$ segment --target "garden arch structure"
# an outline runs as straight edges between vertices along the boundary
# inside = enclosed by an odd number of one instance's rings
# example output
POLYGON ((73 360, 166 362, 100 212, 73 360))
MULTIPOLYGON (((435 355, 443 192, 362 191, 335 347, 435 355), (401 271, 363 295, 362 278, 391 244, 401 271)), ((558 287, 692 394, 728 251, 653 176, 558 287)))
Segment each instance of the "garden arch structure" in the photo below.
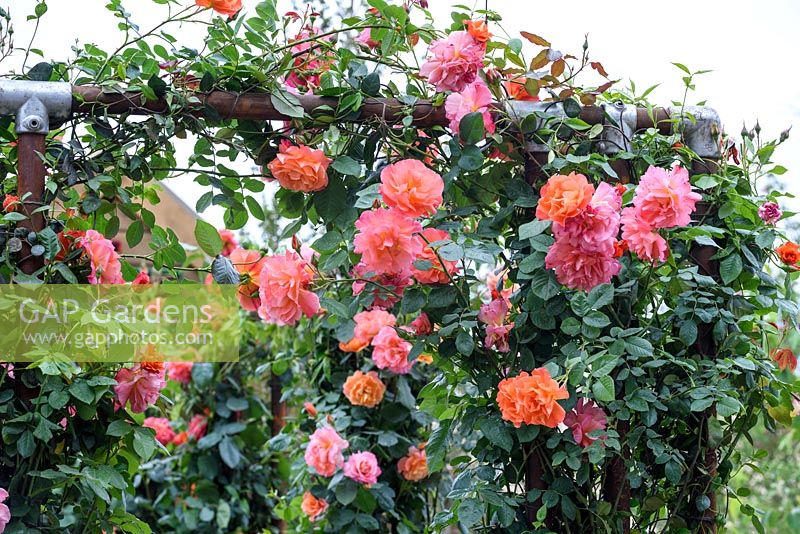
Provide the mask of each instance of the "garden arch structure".
MULTIPOLYGON (((104 92, 102 88, 91 86, 73 86, 68 83, 2 80, 0 84, 0 115, 14 115, 18 142, 18 192, 23 201, 22 211, 28 217, 19 225, 37 232, 44 228, 45 220, 42 211, 46 170, 40 154, 44 153, 50 125, 66 120, 76 114, 141 115, 159 114, 168 110, 167 103, 161 100, 146 100, 141 94, 104 92)), ((721 152, 722 129, 718 113, 706 107, 656 108, 650 109, 615 103, 580 107, 578 116, 589 125, 604 125, 598 150, 609 156, 630 147, 632 137, 639 131, 654 128, 665 134, 680 132, 686 145, 700 157, 689 170, 691 174, 715 173, 721 152)), ((291 120, 275 108, 269 94, 214 91, 194 94, 197 100, 196 113, 201 116, 207 106, 224 119, 275 120, 291 120)), ((379 119, 392 124, 411 114, 412 124, 421 127, 448 125, 443 106, 435 107, 429 102, 419 102, 411 108, 394 99, 371 98, 367 100, 351 122, 379 119)), ((714 482, 718 460, 716 449, 705 447, 705 455, 692 467, 694 480, 703 488, 711 505, 696 519, 700 532, 716 532, 717 509, 714 482)), ((605 498, 620 512, 630 511, 630 488, 625 471, 624 458, 618 458, 608 466, 602 490, 605 498)), ((534 115, 540 128, 547 120, 567 118, 567 113, 561 102, 519 102, 511 102, 506 112, 518 120, 534 115)), ((548 147, 531 139, 526 145, 526 179, 532 184, 547 179, 540 168, 548 159, 548 147)), ((690 253, 703 275, 719 278, 719 263, 712 259, 716 249, 708 245, 694 245, 690 253)), ((526 491, 544 488, 542 465, 537 455, 526 449, 525 477, 526 491)), ((696 353, 704 358, 714 359, 716 352, 711 325, 701 323, 695 345, 696 353)), ((272 393, 273 435, 281 431, 286 408, 280 402, 280 383, 272 379, 272 393)), ((310 114, 320 106, 336 106, 338 100, 306 94, 297 97, 304 110, 310 114)), ((23 249, 20 265, 24 273, 33 274, 43 265, 43 258, 23 249)), ((626 161, 617 159, 611 167, 616 175, 609 178, 629 182, 632 174, 626 161)), ((708 420, 716 415, 713 405, 704 414, 697 432, 701 444, 708 444, 708 420)), ((534 521, 541 502, 527 505, 528 519, 534 521)), ((628 422, 620 421, 616 426, 621 438, 629 431, 628 422)), ((698 205, 696 216, 701 217, 715 208, 707 205, 698 205)), ((625 533, 631 530, 627 520, 621 527, 625 533)))

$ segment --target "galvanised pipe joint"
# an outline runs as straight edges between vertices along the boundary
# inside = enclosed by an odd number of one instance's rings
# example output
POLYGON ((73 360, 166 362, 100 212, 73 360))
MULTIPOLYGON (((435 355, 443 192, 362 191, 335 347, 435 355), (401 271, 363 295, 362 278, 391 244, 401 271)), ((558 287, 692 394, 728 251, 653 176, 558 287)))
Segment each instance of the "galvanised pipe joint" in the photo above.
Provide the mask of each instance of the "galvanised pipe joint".
POLYGON ((673 129, 677 128, 682 131, 685 144, 699 156, 704 159, 719 159, 721 155, 721 137, 723 130, 719 114, 711 107, 687 106, 685 107, 673 107, 669 109, 670 117, 678 121, 673 129))
POLYGON ((66 82, 50 82, 11 80, 0 80, 0 115, 15 115, 16 133, 46 134, 50 131, 51 123, 58 124, 62 123, 70 118, 72 113, 72 85, 66 82))
POLYGON ((600 136, 601 140, 598 144, 598 151, 603 154, 608 155, 613 155, 622 151, 629 152, 632 148, 632 140, 637 128, 637 107, 633 105, 627 104, 618 101, 613 103, 601 104, 604 114, 604 127, 600 136))

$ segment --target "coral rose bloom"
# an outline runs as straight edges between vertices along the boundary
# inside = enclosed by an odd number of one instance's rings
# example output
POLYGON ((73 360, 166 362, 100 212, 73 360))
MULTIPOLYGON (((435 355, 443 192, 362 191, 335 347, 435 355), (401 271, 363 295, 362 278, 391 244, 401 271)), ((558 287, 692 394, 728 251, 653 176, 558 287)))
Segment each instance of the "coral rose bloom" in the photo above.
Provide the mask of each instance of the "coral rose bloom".
POLYGON ((566 175, 553 175, 540 190, 540 198, 536 210, 536 218, 543 220, 550 220, 563 225, 569 217, 574 217, 580 214, 590 202, 594 192, 594 187, 589 183, 584 175, 573 173, 566 175))
POLYGON ((688 225, 690 221, 690 215, 695 209, 695 203, 703 198, 697 193, 692 191, 687 170, 679 165, 669 171, 658 167, 650 166, 640 180, 633 201, 637 216, 641 220, 657 229, 688 225))
POLYGON ((151 428, 156 432, 156 438, 163 446, 173 442, 176 435, 170 424, 169 420, 165 418, 149 417, 144 419, 142 424, 144 427, 151 428))
POLYGON ((177 362, 166 362, 165 365, 167 379, 179 382, 183 384, 188 384, 191 380, 192 376, 191 374, 194 363, 190 361, 181 361, 177 362))
POLYGON ((372 358, 376 366, 380 369, 388 369, 394 373, 399 374, 406 374, 410 372, 414 362, 407 359, 412 347, 411 343, 402 339, 393 327, 387 326, 382 328, 372 341, 373 349, 372 358))
POLYGON ((121 273, 121 265, 119 257, 112 242, 104 237, 98 232, 94 230, 88 230, 80 240, 81 245, 90 261, 91 272, 88 278, 89 283, 94 284, 123 284, 124 280, 121 273))
POLYGON ((422 251, 416 260, 430 261, 431 265, 430 269, 422 270, 412 266, 412 272, 413 276, 419 283, 426 284, 446 284, 450 282, 450 277, 457 273, 459 269, 457 262, 444 259, 440 260, 438 256, 430 244, 440 241, 450 240, 450 236, 448 232, 442 230, 431 228, 426 228, 421 233, 423 245, 422 251))
POLYGON ((778 366, 782 371, 788 369, 793 373, 797 367, 797 358, 791 350, 787 348, 779 348, 773 350, 771 353, 771 358, 778 366))
POLYGON ((376 309, 358 313, 353 318, 356 324, 354 330, 354 336, 350 341, 345 344, 340 343, 340 349, 346 352, 358 352, 369 346, 375 336, 384 326, 394 326, 396 323, 396 317, 390 313, 380 309, 376 309))
POLYGON ((259 290, 260 284, 260 277, 264 263, 264 259, 259 251, 239 248, 235 248, 230 254, 229 258, 237 271, 244 278, 240 283, 237 295, 239 302, 243 309, 247 311, 257 311, 260 304, 259 290))
POLYGON ((373 408, 379 404, 383 399, 386 388, 384 384, 380 379, 375 371, 371 371, 366 374, 360 371, 357 371, 347 378, 343 386, 343 392, 346 397, 353 405, 373 408))
MULTIPOLYGON (((549 249, 545 259, 545 266, 549 269, 554 269, 558 282, 571 289, 579 289, 588 291, 598 285, 610 282, 613 276, 619 273, 621 265, 614 255, 614 244, 610 241, 599 243, 597 250, 588 250, 582 247, 574 245, 568 241, 556 241, 549 249)), ((653 233, 652 235, 659 238, 658 234, 653 233)))
POLYGON ((598 186, 586 208, 579 215, 567 219, 566 224, 553 223, 553 233, 556 240, 568 240, 573 244, 587 250, 597 250, 603 248, 607 241, 614 241, 619 231, 620 220, 621 196, 618 191, 606 182, 602 182, 598 186))
POLYGON ((188 436, 197 441, 198 441, 204 437, 207 431, 208 425, 208 418, 201 414, 195 414, 188 423, 188 428, 187 430, 188 436))
POLYGON ((471 20, 465 23, 468 32, 478 43, 486 43, 492 36, 488 29, 488 26, 485 20, 479 20, 475 21, 471 20))
POLYGON ((542 425, 550 428, 554 428, 564 421, 566 412, 556 401, 570 398, 565 386, 560 387, 544 367, 533 370, 530 374, 523 371, 518 376, 504 379, 500 382, 496 399, 503 419, 512 423, 518 428, 523 424, 534 425, 542 425))
POLYGON ((195 0, 196 5, 200 7, 210 8, 222 15, 230 17, 234 16, 238 11, 242 9, 242 0, 195 0))
POLYGON ((441 205, 444 185, 442 177, 434 171, 426 167, 420 160, 406 159, 384 167, 381 173, 380 193, 384 202, 389 206, 410 217, 418 217, 435 213, 437 208, 441 205))
POLYGON ((800 259, 800 249, 797 244, 790 241, 778 247, 776 250, 780 259, 784 264, 792 266, 796 265, 800 259))
POLYGON ((354 248, 355 252, 362 255, 361 261, 369 272, 376 274, 396 274, 409 273, 413 262, 422 250, 422 244, 415 234, 422 231, 420 223, 398 211, 393 209, 378 208, 361 214, 355 225, 359 231, 354 238, 354 248))
POLYGON ((623 208, 621 220, 622 224, 622 237, 628 249, 635 253, 640 259, 652 262, 663 262, 667 259, 669 252, 668 244, 662 236, 653 230, 651 226, 637 217, 634 207, 623 208))
POLYGON ((327 500, 315 498, 310 491, 306 491, 303 496, 301 507, 302 511, 306 514, 311 522, 315 522, 319 517, 325 513, 328 508, 327 500))
POLYGON ((408 454, 399 460, 397 466, 398 473, 405 479, 409 481, 416 482, 420 481, 428 476, 428 472, 426 452, 422 449, 412 446, 408 450, 408 454))
POLYGON ((345 476, 357 482, 370 486, 378 481, 381 471, 376 457, 373 453, 360 451, 351 455, 343 465, 343 472, 345 476))
POLYGON ((114 388, 116 397, 115 404, 115 410, 121 409, 130 401, 131 411, 135 413, 143 413, 148 406, 155 404, 162 390, 166 385, 164 378, 164 367, 149 366, 146 362, 129 368, 120 368, 115 377, 117 384, 114 388))
POLYGON ((521 101, 539 101, 538 95, 532 95, 528 90, 525 84, 526 84, 527 79, 523 77, 515 77, 504 82, 504 86, 510 99, 521 101))
POLYGON ((307 263, 294 252, 288 251, 283 255, 266 256, 263 261, 260 277, 259 297, 261 302, 258 311, 259 317, 266 322, 282 325, 295 325, 302 315, 309 317, 314 315, 319 311, 320 305, 318 296, 308 289, 312 276, 307 263))
POLYGON ((282 187, 289 190, 308 193, 324 189, 328 185, 327 169, 331 161, 322 150, 312 149, 304 145, 291 145, 287 142, 283 142, 275 159, 268 164, 272 177, 277 180, 282 187))
POLYGON ((229 257, 232 252, 238 247, 238 242, 233 231, 226 229, 222 229, 217 231, 223 243, 223 247, 221 251, 221 254, 226 257, 229 257))
POLYGON ((311 435, 310 440, 305 452, 304 457, 306 464, 314 469, 316 473, 322 476, 329 477, 333 475, 337 469, 343 465, 344 460, 342 452, 349 446, 348 442, 340 437, 332 427, 323 427, 318 429, 311 435))

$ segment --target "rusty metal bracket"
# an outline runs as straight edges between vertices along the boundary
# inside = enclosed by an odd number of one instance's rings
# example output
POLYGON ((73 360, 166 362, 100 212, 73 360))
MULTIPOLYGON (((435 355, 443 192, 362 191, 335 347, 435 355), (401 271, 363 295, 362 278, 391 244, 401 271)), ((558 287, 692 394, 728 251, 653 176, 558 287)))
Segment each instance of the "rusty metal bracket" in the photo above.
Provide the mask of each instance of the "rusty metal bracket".
POLYGON ((70 118, 72 114, 72 86, 65 82, 48 82, 13 80, 0 80, 0 115, 16 115, 16 132, 20 134, 26 133, 47 134, 51 127, 51 123, 58 124, 70 118))

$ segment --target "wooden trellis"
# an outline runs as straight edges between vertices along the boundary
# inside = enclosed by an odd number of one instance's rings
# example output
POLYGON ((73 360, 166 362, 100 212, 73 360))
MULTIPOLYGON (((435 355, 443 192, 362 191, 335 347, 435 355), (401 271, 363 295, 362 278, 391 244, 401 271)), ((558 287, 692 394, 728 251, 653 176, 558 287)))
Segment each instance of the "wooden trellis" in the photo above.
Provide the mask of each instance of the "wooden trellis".
MULTIPOLYGON (((18 151, 19 158, 18 187, 19 195, 26 195, 23 212, 30 217, 19 224, 37 233, 45 227, 44 214, 34 211, 41 206, 44 192, 45 167, 39 154, 44 153, 47 131, 42 124, 31 125, 25 107, 38 110, 38 121, 62 120, 75 114, 123 114, 146 115, 167 112, 168 106, 164 100, 147 101, 137 93, 105 93, 100 87, 76 86, 55 82, 28 82, 0 81, 0 115, 17 113, 18 151), (66 110, 62 100, 50 107, 46 96, 51 93, 64 94, 67 90, 72 97, 66 110), (32 98, 44 105, 30 107, 32 98)), ((598 146, 600 152, 610 154, 629 149, 632 137, 639 131, 655 128, 664 135, 680 130, 686 144, 700 156, 689 171, 694 175, 715 172, 720 154, 721 127, 717 114, 709 108, 649 109, 619 104, 608 104, 603 106, 587 106, 580 109, 578 117, 590 125, 601 124, 605 126, 598 146)), ((269 94, 214 92, 197 94, 196 114, 202 115, 207 106, 223 119, 291 120, 276 109, 269 94)), ((394 124, 410 113, 417 127, 447 126, 444 109, 422 101, 410 107, 396 100, 371 98, 366 100, 356 116, 348 116, 349 122, 379 119, 394 124)), ((608 465, 602 495, 618 512, 630 512, 631 490, 625 466, 629 451, 624 449, 622 458, 617 458, 608 465)), ((698 519, 701 532, 716 532, 716 497, 711 484, 718 462, 716 449, 708 448, 702 467, 692 474, 694 480, 707 488, 706 494, 711 504, 698 519)), ((533 114, 541 120, 566 117, 562 103, 512 102, 506 111, 517 120, 533 114)), ((529 142, 526 151, 526 176, 530 184, 542 183, 547 178, 541 170, 550 149, 545 145, 529 142)), ((539 455, 528 446, 525 451, 525 490, 544 489, 543 468, 539 455)), ((695 245, 690 253, 703 275, 719 277, 718 261, 712 260, 715 247, 695 245)), ((716 358, 716 349, 710 325, 702 324, 694 348, 703 357, 716 358)), ((322 106, 336 109, 338 100, 310 95, 299 95, 300 104, 309 115, 322 106)), ((42 266, 42 259, 23 252, 20 268, 29 275, 42 266)), ((611 165, 618 179, 626 183, 632 175, 627 161, 617 160, 611 165)), ((708 419, 716 416, 713 406, 703 416, 700 430, 702 444, 708 444, 708 419)), ((273 402, 274 418, 273 433, 279 432, 283 423, 284 408, 273 402)), ((628 421, 619 421, 616 429, 623 444, 629 429, 628 421)), ((540 502, 527 505, 527 517, 534 521, 540 502)), ((280 398, 280 384, 274 379, 271 388, 273 398, 280 398)), ((623 532, 630 533, 630 520, 623 522, 623 532)))

